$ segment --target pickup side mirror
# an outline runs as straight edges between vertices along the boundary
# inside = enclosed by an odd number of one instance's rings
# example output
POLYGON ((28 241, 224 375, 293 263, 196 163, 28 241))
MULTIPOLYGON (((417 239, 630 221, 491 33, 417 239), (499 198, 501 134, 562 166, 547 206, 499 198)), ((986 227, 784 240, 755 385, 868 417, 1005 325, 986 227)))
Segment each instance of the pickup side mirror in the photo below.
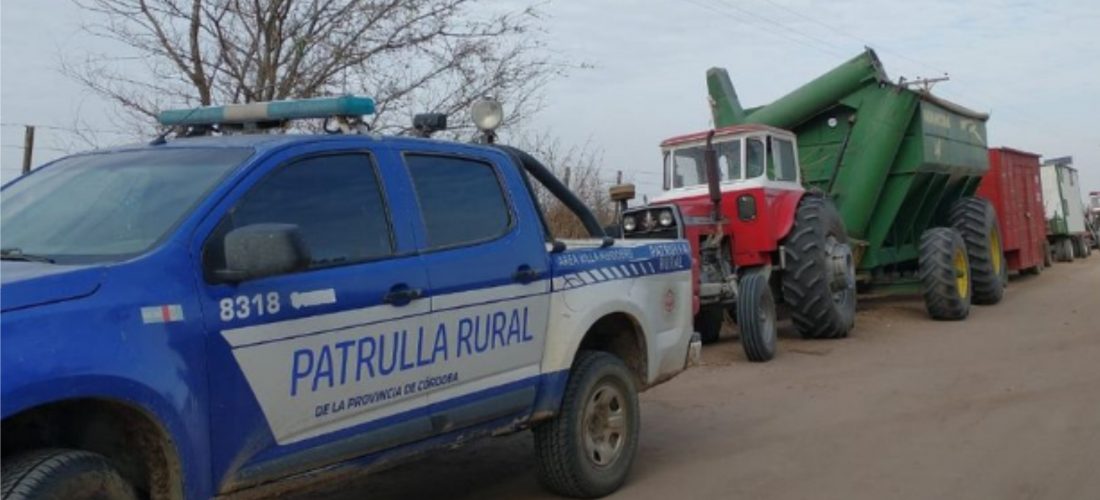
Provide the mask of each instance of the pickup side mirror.
POLYGON ((224 238, 225 268, 214 272, 220 280, 232 283, 299 271, 307 268, 311 261, 310 254, 297 225, 289 224, 265 223, 245 226, 229 231, 224 238))

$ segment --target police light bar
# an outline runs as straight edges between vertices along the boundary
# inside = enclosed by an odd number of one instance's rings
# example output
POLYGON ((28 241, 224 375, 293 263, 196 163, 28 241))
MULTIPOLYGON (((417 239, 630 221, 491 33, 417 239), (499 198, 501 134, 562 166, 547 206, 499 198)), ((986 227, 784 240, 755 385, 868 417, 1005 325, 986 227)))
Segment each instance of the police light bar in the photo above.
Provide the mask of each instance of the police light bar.
POLYGON ((240 124, 266 122, 276 122, 295 119, 328 118, 336 116, 345 117, 357 117, 374 113, 374 100, 368 97, 347 95, 339 97, 273 101, 163 111, 158 116, 159 124, 166 126, 230 124, 240 124))

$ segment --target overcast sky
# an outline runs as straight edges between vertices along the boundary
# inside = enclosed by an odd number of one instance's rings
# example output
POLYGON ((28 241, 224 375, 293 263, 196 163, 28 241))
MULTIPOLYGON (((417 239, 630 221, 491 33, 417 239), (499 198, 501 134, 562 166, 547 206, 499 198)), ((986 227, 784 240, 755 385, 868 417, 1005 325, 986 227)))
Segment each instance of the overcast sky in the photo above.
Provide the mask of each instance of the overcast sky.
MULTIPOLYGON (((987 126, 990 146, 1005 145, 1050 156, 1074 155, 1085 190, 1100 190, 1100 133, 1095 125, 1100 111, 1100 2, 1093 0, 946 0, 921 2, 830 0, 652 0, 648 1, 556 0, 538 4, 546 15, 547 43, 562 59, 592 65, 548 86, 547 107, 528 127, 547 131, 567 144, 589 143, 603 151, 603 176, 609 180, 618 169, 650 194, 659 188, 660 161, 657 145, 664 137, 707 128, 709 123, 704 74, 709 66, 726 66, 745 107, 767 103, 855 55, 867 44, 876 49, 892 79, 950 75, 951 80, 937 85, 933 92, 971 108, 992 113, 987 126)), ((67 0, 5 0, 0 11, 0 120, 3 124, 1 165, 5 182, 19 171, 24 122, 49 127, 38 130, 35 165, 84 146, 64 129, 82 120, 84 127, 99 130, 101 139, 111 143, 116 129, 108 106, 63 77, 57 69, 63 54, 74 57, 89 49, 110 50, 108 44, 79 32, 81 11, 67 0)), ((119 143, 133 138, 118 131, 119 143)))

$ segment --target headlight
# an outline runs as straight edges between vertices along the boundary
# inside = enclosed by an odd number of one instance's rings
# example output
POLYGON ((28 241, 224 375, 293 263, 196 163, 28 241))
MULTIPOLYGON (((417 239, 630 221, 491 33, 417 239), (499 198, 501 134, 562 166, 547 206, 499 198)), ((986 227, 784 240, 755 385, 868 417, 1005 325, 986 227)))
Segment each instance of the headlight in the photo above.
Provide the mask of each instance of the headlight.
POLYGON ((658 223, 664 227, 668 227, 672 225, 674 221, 673 215, 671 211, 667 210, 659 211, 658 218, 658 223))
POLYGON ((632 216, 625 216, 622 223, 624 231, 629 232, 633 231, 637 228, 637 224, 636 219, 632 216))
POLYGON ((503 121, 503 110, 500 102, 491 97, 484 97, 474 102, 471 108, 471 116, 474 123, 477 128, 482 131, 491 131, 496 129, 503 121))

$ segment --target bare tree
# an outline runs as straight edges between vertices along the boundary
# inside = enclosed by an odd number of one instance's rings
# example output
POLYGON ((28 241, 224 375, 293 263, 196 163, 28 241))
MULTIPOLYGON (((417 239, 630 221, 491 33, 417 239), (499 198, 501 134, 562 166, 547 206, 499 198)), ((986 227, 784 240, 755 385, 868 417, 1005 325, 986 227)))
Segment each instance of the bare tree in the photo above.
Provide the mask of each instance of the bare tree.
MULTIPOLYGON (((610 176, 614 174, 601 169, 602 152, 588 143, 577 146, 565 147, 560 140, 545 133, 518 138, 519 146, 537 158, 561 180, 590 208, 602 225, 610 224, 614 217, 614 208, 610 200, 608 190, 612 182, 610 176)), ((544 211, 551 234, 559 238, 581 238, 589 235, 579 219, 550 193, 536 184, 536 199, 544 211)))
POLYGON ((546 55, 538 26, 539 14, 534 8, 505 12, 480 0, 74 0, 96 20, 84 27, 92 34, 119 42, 133 51, 129 54, 89 54, 84 60, 64 62, 64 71, 94 92, 116 102, 133 115, 146 120, 166 107, 235 103, 353 93, 375 96, 378 107, 370 125, 390 132, 406 129, 414 112, 429 111, 451 114, 465 110, 474 99, 490 93, 508 105, 508 123, 520 121, 538 108, 541 87, 564 68, 546 55))

